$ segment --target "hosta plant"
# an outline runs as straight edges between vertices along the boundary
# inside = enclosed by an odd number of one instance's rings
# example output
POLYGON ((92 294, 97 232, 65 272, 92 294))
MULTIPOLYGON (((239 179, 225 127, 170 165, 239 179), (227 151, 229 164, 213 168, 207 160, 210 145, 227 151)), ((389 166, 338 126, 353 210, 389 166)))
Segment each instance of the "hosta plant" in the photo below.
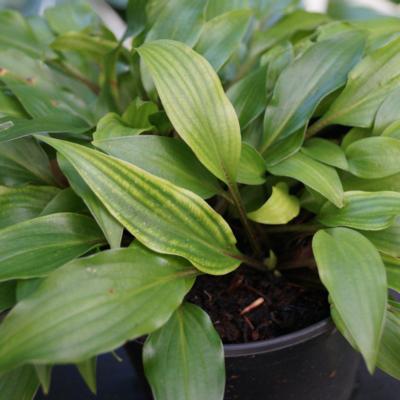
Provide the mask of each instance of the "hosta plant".
MULTIPOLYGON (((301 10, 297 1, 132 0, 127 6, 127 34, 118 41, 85 2, 66 2, 45 11, 44 16, 27 18, 7 9, 0 13, 0 307, 0 397, 15 400, 31 398, 40 384, 48 391, 53 365, 75 363, 89 386, 95 391, 95 356, 117 349, 128 340, 145 339, 143 357, 146 375, 156 399, 223 399, 225 374, 222 342, 208 314, 194 301, 193 288, 202 280, 221 283, 221 275, 227 275, 226 282, 254 273, 276 286, 289 281, 306 288, 311 284, 326 292, 335 325, 363 357, 371 373, 377 367, 400 379, 400 306, 396 293, 400 288, 400 122, 397 106, 400 100, 400 21, 393 18, 351 24, 301 10)), ((266 293, 258 291, 257 300, 233 316, 251 321, 251 312, 263 302, 266 293)))

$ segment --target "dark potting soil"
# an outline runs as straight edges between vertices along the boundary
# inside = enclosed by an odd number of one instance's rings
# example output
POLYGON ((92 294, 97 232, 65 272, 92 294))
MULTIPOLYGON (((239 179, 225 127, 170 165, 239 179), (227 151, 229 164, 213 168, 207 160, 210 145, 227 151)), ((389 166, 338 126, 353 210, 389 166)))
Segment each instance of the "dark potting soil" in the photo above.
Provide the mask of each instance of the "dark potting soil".
POLYGON ((296 331, 316 323, 329 316, 329 308, 326 292, 321 289, 303 287, 289 281, 283 277, 272 279, 267 274, 242 267, 233 273, 219 277, 205 275, 198 277, 194 286, 188 295, 187 300, 199 306, 209 314, 224 343, 242 343, 270 339, 296 331))

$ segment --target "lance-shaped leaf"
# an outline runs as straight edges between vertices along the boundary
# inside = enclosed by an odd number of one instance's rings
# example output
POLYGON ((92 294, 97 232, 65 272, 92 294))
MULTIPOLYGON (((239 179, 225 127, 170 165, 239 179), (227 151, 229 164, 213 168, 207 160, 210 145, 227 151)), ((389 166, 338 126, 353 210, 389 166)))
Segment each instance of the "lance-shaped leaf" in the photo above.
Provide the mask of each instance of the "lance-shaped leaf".
POLYGON ((395 122, 399 120, 399 116, 397 110, 396 104, 399 104, 400 100, 400 87, 398 87, 387 96, 381 105, 376 115, 374 123, 373 132, 376 135, 380 135, 391 125, 395 122))
POLYGON ((380 348, 379 350, 377 366, 385 372, 398 380, 400 379, 400 345, 399 341, 400 323, 400 314, 392 311, 388 311, 387 315, 380 348))
POLYGON ((4 282, 0 283, 0 313, 12 307, 16 302, 16 294, 17 282, 15 281, 10 281, 8 282, 4 282))
POLYGON ((355 190, 371 192, 378 191, 387 191, 400 192, 400 173, 386 178, 378 179, 364 179, 356 177, 350 174, 343 174, 342 179, 343 185, 346 191, 350 191, 355 190))
POLYGON ((189 190, 197 194, 203 198, 209 198, 222 190, 217 180, 197 159, 191 150, 180 140, 172 138, 152 135, 144 135, 142 136, 132 136, 110 141, 94 141, 94 145, 109 154, 123 160, 133 164, 155 175, 170 181, 176 185, 189 190))
POLYGON ((201 400, 222 400, 224 393, 225 379, 224 355, 222 342, 209 317, 201 308, 186 302, 177 310, 166 324, 159 330, 151 334, 146 341, 143 352, 143 359, 146 376, 151 386, 155 399, 170 400, 182 399, 201 400))
POLYGON ((327 203, 323 206, 317 217, 320 222, 325 225, 330 227, 345 226, 357 229, 371 231, 379 231, 387 228, 394 223, 395 218, 400 215, 400 193, 394 192, 373 192, 352 191, 344 193, 344 206, 340 208, 335 207, 333 204, 327 203))
POLYGON ((123 227, 109 212, 73 167, 65 158, 60 155, 58 155, 57 159, 62 171, 68 179, 70 185, 76 194, 81 197, 87 206, 103 232, 111 248, 116 248, 120 247, 123 231, 123 227))
POLYGON ((237 179, 238 182, 250 185, 260 185, 265 182, 266 168, 265 162, 262 157, 253 147, 246 143, 242 143, 242 148, 240 161, 237 179))
POLYGON ((0 375, 0 391, 2 398, 9 400, 32 400, 34 397, 39 387, 39 382, 34 367, 30 365, 26 365, 8 372, 6 372, 0 375))
POLYGON ((30 183, 44 185, 42 184, 54 185, 54 179, 51 173, 49 160, 46 154, 33 138, 24 138, 10 142, 0 143, 0 184, 7 186, 13 186, 30 183))
POLYGON ((30 119, 10 119, 10 127, 1 131, 0 134, 0 142, 18 139, 19 138, 40 133, 71 133, 80 134, 88 130, 90 127, 86 122, 79 118, 65 113, 58 112, 47 116, 30 119))
POLYGON ((38 40, 32 28, 24 17, 16 11, 12 10, 2 10, 0 13, 0 49, 14 48, 19 50, 31 57, 39 57, 43 54, 43 49, 38 40))
POLYGON ((338 168, 346 170, 348 168, 348 164, 345 153, 341 147, 335 143, 325 139, 319 138, 312 138, 305 143, 302 149, 303 153, 312 158, 325 164, 338 168))
POLYGON ((50 365, 35 365, 34 367, 43 392, 46 395, 48 395, 50 389, 52 373, 52 366, 50 365))
POLYGON ((147 42, 159 39, 171 39, 186 43, 192 47, 197 41, 201 33, 203 27, 204 17, 204 11, 207 1, 205 0, 170 0, 163 2, 156 19, 153 25, 147 34, 146 39, 147 42))
POLYGON ((307 186, 321 194, 338 207, 343 206, 343 191, 341 182, 335 169, 318 162, 302 153, 298 153, 293 156, 275 165, 268 168, 268 169, 273 175, 290 177, 300 181, 307 186))
POLYGON ((370 54, 359 63, 350 74, 348 83, 343 91, 320 121, 320 125, 335 124, 363 127, 367 128, 371 127, 378 109, 387 95, 400 84, 400 73, 398 66, 400 59, 400 37, 385 46, 377 50, 370 54))
POLYGON ((39 186, 25 186, 18 188, 13 188, 2 186, 0 186, 0 229, 27 220, 34 218, 40 215, 49 202, 61 191, 55 187, 39 186))
POLYGON ((364 46, 364 35, 358 31, 348 31, 333 36, 325 40, 320 41, 308 48, 305 52, 283 71, 277 82, 272 99, 266 111, 264 126, 264 136, 261 150, 263 154, 278 139, 283 139, 289 136, 304 126, 310 118, 316 107, 323 98, 343 85, 346 81, 348 73, 361 58, 364 46))
POLYGON ((218 16, 207 22, 204 26, 200 37, 195 47, 196 51, 204 56, 210 63, 217 72, 228 60, 231 55, 239 46, 247 30, 251 15, 251 10, 241 10, 235 10, 218 16))
POLYGON ((67 262, 87 252, 92 248, 104 242, 102 235, 96 224, 92 219, 82 215, 69 213, 60 213, 37 218, 14 225, 4 229, 0 230, 0 281, 8 280, 17 278, 22 279, 45 276, 52 270, 61 266, 67 262))
MULTIPOLYGON (((283 40, 288 39, 297 32, 301 32, 312 31, 320 25, 330 21, 330 17, 324 14, 304 12, 302 9, 289 14, 280 20, 277 24, 263 32, 261 32, 255 35, 254 44, 251 52, 256 55, 262 53, 283 40)), ((264 4, 262 8, 266 8, 264 4)))
POLYGON ((261 208, 247 214, 251 220, 264 224, 285 224, 297 217, 300 211, 300 202, 298 198, 289 194, 288 186, 284 183, 279 183, 272 188, 272 195, 261 208))
POLYGON ((200 197, 165 180, 157 177, 134 165, 79 145, 54 139, 41 138, 46 142, 58 150, 72 165, 113 216, 141 242, 153 250, 162 253, 178 255, 186 258, 202 271, 219 275, 233 270, 240 264, 235 258, 239 254, 235 246, 236 240, 229 226, 223 218, 218 214, 200 197))
POLYGON ((77 364, 76 365, 77 368, 81 376, 92 393, 96 394, 97 388, 97 380, 96 376, 97 368, 97 360, 96 356, 91 358, 83 361, 77 364))
POLYGON ((267 104, 266 87, 266 80, 267 68, 266 66, 262 66, 239 81, 230 87, 227 94, 234 107, 239 118, 240 126, 244 129, 265 110, 267 104))
POLYGON ((348 146, 346 150, 346 154, 349 164, 349 172, 361 178, 372 179, 384 178, 396 174, 400 172, 400 165, 399 161, 400 157, 400 140, 388 137, 372 137, 370 138, 362 139, 355 142, 348 146))
POLYGON ((9 313, 0 326, 0 371, 33 361, 38 364, 45 364, 79 362, 98 354, 114 350, 127 340, 136 338, 160 328, 170 317, 192 285, 196 271, 186 262, 178 258, 158 255, 137 245, 131 248, 105 251, 93 256, 76 260, 54 272, 41 284, 34 294, 23 300, 9 313))
POLYGON ((385 319, 385 313, 387 302, 387 284, 385 268, 382 260, 377 250, 362 234, 347 228, 338 228, 329 230, 321 230, 314 237, 312 246, 321 280, 327 289, 338 312, 364 358, 371 373, 375 367, 385 319))
POLYGON ((386 255, 383 255, 383 260, 385 265, 387 276, 388 284, 389 288, 390 288, 398 292, 400 292, 400 260, 399 258, 386 255))
POLYGON ((240 157, 241 141, 239 122, 234 109, 224 92, 219 78, 208 62, 201 56, 182 43, 166 40, 161 40, 146 44, 137 50, 149 69, 155 83, 157 90, 168 116, 176 130, 193 151, 202 163, 215 175, 226 183, 230 183, 235 180, 240 157))
POLYGON ((362 233, 366 236, 375 246, 380 252, 388 255, 394 257, 400 257, 400 218, 397 218, 393 225, 388 228, 381 231, 366 231, 362 233))

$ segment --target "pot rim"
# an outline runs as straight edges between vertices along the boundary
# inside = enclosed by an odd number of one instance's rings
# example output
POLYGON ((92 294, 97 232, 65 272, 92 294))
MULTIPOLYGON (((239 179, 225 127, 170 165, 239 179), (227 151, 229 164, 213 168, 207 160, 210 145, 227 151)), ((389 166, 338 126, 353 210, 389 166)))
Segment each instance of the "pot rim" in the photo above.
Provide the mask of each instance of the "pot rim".
POLYGON ((333 332, 335 328, 331 318, 327 318, 308 327, 292 333, 272 339, 249 343, 233 344, 228 344, 224 345, 225 357, 229 358, 253 355, 277 351, 285 348, 295 346, 311 340, 326 333, 333 332))

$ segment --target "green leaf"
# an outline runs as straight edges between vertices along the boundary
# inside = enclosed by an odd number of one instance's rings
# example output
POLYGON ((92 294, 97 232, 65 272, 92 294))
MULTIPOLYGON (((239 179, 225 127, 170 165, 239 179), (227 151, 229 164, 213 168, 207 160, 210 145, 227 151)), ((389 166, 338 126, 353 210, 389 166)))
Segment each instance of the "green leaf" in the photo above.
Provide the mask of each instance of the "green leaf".
POLYGON ((190 46, 193 46, 197 41, 200 36, 204 20, 204 9, 207 2, 206 0, 169 0, 164 3, 156 20, 146 36, 146 42, 162 39, 170 39, 180 41, 186 43, 190 46), (176 13, 178 9, 180 13, 176 13))
POLYGON ((227 13, 231 11, 243 9, 248 7, 248 0, 221 0, 217 1, 208 1, 205 10, 205 14, 207 21, 219 16, 219 15, 227 13))
POLYGON ((246 143, 242 143, 242 148, 237 179, 237 182, 246 184, 251 185, 260 185, 264 183, 266 179, 266 166, 264 161, 262 157, 253 147, 246 143))
POLYGON ((26 113, 21 105, 14 95, 13 95, 5 88, 0 88, 0 118, 6 117, 21 118, 27 117, 26 113))
POLYGON ((83 215, 68 213, 60 213, 37 218, 14 225, 0 230, 0 281, 8 280, 17 278, 22 279, 45 276, 51 271, 61 266, 67 262, 87 252, 94 247, 101 244, 104 240, 93 220, 83 215))
POLYGON ((59 189, 54 187, 38 186, 26 186, 18 188, 13 188, 2 186, 0 186, 0 229, 4 228, 8 226, 34 218, 40 215, 50 201, 59 193, 59 189))
POLYGON ((145 44, 137 50, 149 69, 166 112, 177 132, 193 151, 202 163, 215 175, 226 183, 235 181, 240 157, 241 141, 239 122, 234 109, 224 92, 218 77, 215 72, 205 59, 185 45, 174 41, 163 40, 145 44))
POLYGON ((399 120, 396 104, 399 104, 400 100, 400 87, 399 87, 389 93, 381 105, 377 112, 374 123, 373 131, 374 135, 380 135, 391 125, 399 120))
POLYGON ((149 130, 153 128, 153 127, 150 121, 150 117, 158 112, 158 108, 156 104, 152 102, 148 101, 143 101, 139 98, 137 98, 133 101, 132 101, 124 112, 122 116, 123 121, 133 127, 139 129, 145 129, 149 130))
POLYGON ((173 312, 180 304, 193 283, 196 272, 185 262, 178 258, 158 255, 138 246, 131 248, 105 251, 93 256, 76 260, 52 273, 31 296, 23 300, 9 313, 0 326, 0 371, 26 363, 34 362, 38 364, 78 363, 99 354, 114 350, 130 339, 134 339, 160 328, 170 317, 173 312))
POLYGON ((377 111, 381 105, 384 99, 390 92, 398 87, 400 80, 400 72, 397 67, 400 61, 400 37, 387 45, 366 56, 354 69, 350 74, 348 82, 345 88, 320 121, 323 125, 332 124, 338 124, 368 128, 372 126, 377 111))
POLYGON ((142 33, 146 28, 147 22, 147 14, 146 9, 148 1, 146 0, 128 0, 126 11, 127 31, 127 35, 135 37, 142 33))
POLYGON ((61 121, 66 121, 66 114, 74 116, 73 120, 78 117, 82 119, 92 126, 94 119, 92 111, 89 103, 94 101, 94 94, 82 83, 50 68, 43 62, 32 58, 12 48, 0 51, 0 68, 2 72, 0 78, 18 99, 25 109, 33 118, 37 118, 63 114, 61 121))
POLYGON ((89 35, 82 32, 67 32, 57 37, 51 45, 51 48, 57 51, 69 51, 81 53, 86 57, 89 57, 94 59, 100 63, 104 61, 104 57, 119 45, 116 41, 109 40, 102 37, 89 35))
POLYGON ((46 142, 58 150, 73 166, 112 215, 141 242, 154 251, 185 257, 203 272, 219 275, 234 270, 240 264, 235 258, 239 254, 235 246, 236 240, 228 224, 203 200, 193 193, 172 184, 147 172, 136 166, 75 144, 54 139, 41 138, 46 142))
POLYGON ((83 361, 77 364, 76 365, 80 374, 84 380, 86 384, 93 394, 96 394, 97 388, 97 381, 96 377, 97 367, 97 360, 96 356, 91 358, 83 361))
POLYGON ((399 120, 395 122, 394 122, 386 128, 382 134, 382 136, 389 137, 397 139, 400 139, 400 122, 399 120))
POLYGON ((271 196, 262 207, 257 210, 247 214, 250 219, 256 222, 264 224, 274 224, 272 225, 286 224, 299 215, 300 209, 300 203, 297 197, 290 195, 288 187, 285 183, 279 183, 273 187, 271 196))
POLYGON ((345 154, 341 147, 335 143, 331 141, 325 139, 319 138, 313 138, 306 141, 302 149, 303 153, 312 158, 325 164, 344 170, 348 169, 348 162, 345 154))
POLYGON ((353 143, 357 141, 371 136, 371 132, 369 129, 357 128, 353 128, 347 132, 344 136, 341 145, 342 149, 345 150, 353 143))
POLYGON ((118 114, 114 113, 109 113, 102 117, 99 121, 94 134, 93 135, 93 139, 96 145, 96 146, 105 143, 113 142, 122 138, 129 137, 140 134, 151 129, 149 128, 134 128, 125 122, 118 114))
POLYGON ((265 153, 272 143, 289 136, 306 125, 320 101, 326 96, 342 86, 346 81, 348 73, 361 58, 364 46, 364 35, 358 31, 348 31, 333 36, 325 40, 318 42, 310 47, 298 58, 282 72, 276 84, 273 97, 266 111, 264 125, 264 137, 261 152, 265 153))
POLYGON ((386 178, 378 179, 362 179, 354 176, 350 174, 345 174, 342 179, 343 185, 346 191, 354 191, 354 190, 371 192, 382 191, 389 191, 400 192, 400 173, 386 178))
POLYGON ((339 209, 330 203, 325 203, 317 217, 320 222, 325 225, 330 227, 345 226, 352 228, 361 230, 374 231, 382 230, 387 228, 394 223, 396 216, 400 215, 400 193, 387 191, 375 192, 350 191, 344 193, 344 207, 339 209))
POLYGON ((293 178, 303 183, 307 186, 321 194, 338 207, 343 207, 343 189, 338 175, 335 169, 320 163, 302 153, 298 153, 291 157, 274 166, 268 168, 269 172, 277 176, 284 176, 293 178))
POLYGON ((264 111, 267 104, 267 98, 265 89, 266 79, 266 66, 263 66, 248 75, 230 87, 227 94, 235 109, 238 116, 241 128, 244 129, 264 111))
POLYGON ((61 190, 46 206, 43 210, 40 215, 41 216, 64 212, 68 212, 82 214, 87 214, 87 209, 81 198, 69 187, 68 188, 61 190))
POLYGON ((382 338, 381 345, 379 350, 377 366, 385 372, 396 379, 400 380, 400 349, 399 342, 400 320, 400 314, 390 311, 386 314, 386 320, 382 338))
POLYGON ((13 307, 16 302, 16 281, 11 281, 7 282, 4 282, 0 283, 0 313, 12 307, 13 307))
POLYGON ((349 172, 361 178, 372 179, 384 178, 396 174, 400 172, 400 166, 399 162, 400 156, 400 140, 388 137, 373 137, 359 140, 351 144, 346 150, 346 154, 349 164, 349 172))
POLYGON ((8 372, 6 372, 0 375, 0 391, 1 395, 4 400, 32 400, 34 397, 39 387, 39 382, 33 366, 27 365, 8 372))
POLYGON ((60 155, 58 155, 57 159, 62 171, 67 178, 74 192, 81 197, 89 209, 94 218, 103 232, 111 248, 119 248, 120 246, 123 232, 123 227, 109 212, 73 167, 65 158, 60 155))
POLYGON ((44 12, 45 17, 52 30, 59 34, 63 34, 72 31, 79 31, 90 28, 97 28, 100 24, 100 19, 87 1, 81 0, 75 0, 72 2, 62 2, 53 7, 46 8, 44 12))
POLYGON ((11 10, 2 10, 0 13, 0 49, 4 49, 13 48, 23 52, 31 57, 40 57, 44 51, 27 20, 18 12, 11 10))
POLYGON ((223 344, 208 315, 200 308, 190 303, 186 303, 179 308, 162 328, 149 336, 146 341, 143 352, 143 359, 146 377, 149 381, 155 398, 166 400, 186 399, 197 400, 222 400, 224 394, 225 380, 225 372, 223 344))
POLYGON ((217 180, 196 158, 189 148, 181 141, 177 139, 152 135, 145 135, 143 136, 136 136, 124 137, 117 140, 107 141, 93 141, 94 145, 109 154, 123 160, 133 164, 152 174, 167 180, 176 185, 189 190, 197 194, 203 198, 209 198, 222 190, 217 180))
POLYGON ((247 30, 252 13, 251 10, 234 10, 218 16, 207 22, 204 26, 200 37, 194 49, 206 58, 217 72, 228 60, 233 53, 239 46, 247 30))
POLYGON ((252 50, 252 54, 256 55, 264 52, 285 39, 290 39, 295 33, 302 32, 312 31, 320 25, 329 22, 330 18, 326 14, 310 13, 303 10, 298 10, 282 18, 277 24, 263 32, 256 34, 254 40, 254 46, 252 50))
POLYGON ((375 246, 379 251, 390 256, 395 257, 400 257, 400 220, 398 217, 392 226, 384 230, 379 231, 363 232, 363 235, 367 237, 375 246))
POLYGON ((16 298, 17 302, 18 302, 27 297, 31 295, 40 285, 44 278, 32 278, 34 279, 19 280, 17 283, 16 294, 16 298))
POLYGON ((45 184, 52 185, 55 183, 50 168, 49 161, 46 154, 33 138, 23 138, 10 142, 0 143, 0 185, 13 186, 30 183, 42 185, 45 184))
POLYGON ((371 373, 375 367, 385 319, 385 313, 387 302, 387 285, 385 268, 379 253, 371 243, 358 232, 343 227, 330 230, 321 230, 314 237, 312 245, 315 258, 317 263, 319 275, 344 323, 364 358, 371 373))
POLYGON ((389 288, 390 288, 398 292, 400 292, 400 260, 399 258, 386 255, 383 255, 383 260, 385 265, 387 276, 388 284, 389 288))
POLYGON ((86 122, 79 118, 68 114, 59 112, 43 117, 39 117, 31 119, 10 119, 11 124, 9 128, 5 129, 0 132, 0 142, 13 140, 30 135, 42 133, 71 133, 80 134, 91 128, 86 122))
POLYGON ((41 386, 43 391, 45 395, 48 395, 50 388, 51 383, 52 367, 51 365, 35 365, 35 370, 41 386))

